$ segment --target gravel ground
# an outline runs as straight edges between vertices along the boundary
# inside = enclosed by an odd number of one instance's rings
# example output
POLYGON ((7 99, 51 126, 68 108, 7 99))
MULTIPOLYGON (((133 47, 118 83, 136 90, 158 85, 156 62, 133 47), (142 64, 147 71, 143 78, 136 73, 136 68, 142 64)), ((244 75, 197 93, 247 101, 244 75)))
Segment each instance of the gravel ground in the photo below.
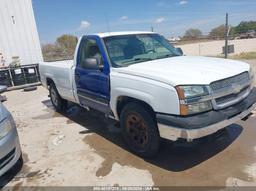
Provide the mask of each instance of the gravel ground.
MULTIPOLYGON (((119 130, 107 122, 102 115, 96 112, 88 112, 76 106, 72 106, 65 115, 55 112, 48 97, 48 92, 40 86, 37 91, 27 92, 18 90, 5 93, 9 101, 4 103, 12 113, 16 121, 18 129, 24 157, 24 164, 21 170, 14 169, 0 178, 0 182, 6 186, 14 186, 16 191, 23 186, 84 186, 97 185, 108 186, 129 186, 133 185, 140 186, 219 186, 256 185, 256 144, 255 133, 256 113, 246 121, 241 121, 236 124, 229 126, 225 132, 189 143, 183 142, 174 142, 163 140, 160 152, 156 158, 149 160, 145 160, 130 153, 123 143, 119 130)), ((256 66, 256 60, 250 60, 251 65, 256 66)))

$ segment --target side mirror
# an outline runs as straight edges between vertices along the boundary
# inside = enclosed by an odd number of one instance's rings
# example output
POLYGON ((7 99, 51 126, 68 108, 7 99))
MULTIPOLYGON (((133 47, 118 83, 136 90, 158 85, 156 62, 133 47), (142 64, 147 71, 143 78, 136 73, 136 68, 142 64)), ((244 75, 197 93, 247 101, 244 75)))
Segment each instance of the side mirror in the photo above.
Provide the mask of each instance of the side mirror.
POLYGON ((180 54, 181 55, 183 55, 183 53, 182 49, 178 47, 177 49, 176 47, 176 52, 180 54))
POLYGON ((7 86, 1 85, 0 86, 0 94, 5 92, 7 90, 7 86))
POLYGON ((103 69, 103 65, 101 65, 99 59, 95 58, 88 58, 84 60, 83 64, 82 64, 84 68, 94 70, 101 70, 103 69))
MULTIPOLYGON (((7 90, 7 86, 0 85, 0 94, 3 93, 7 90)), ((2 96, 0 95, 0 102, 4 102, 8 100, 7 99, 5 96, 2 96)))

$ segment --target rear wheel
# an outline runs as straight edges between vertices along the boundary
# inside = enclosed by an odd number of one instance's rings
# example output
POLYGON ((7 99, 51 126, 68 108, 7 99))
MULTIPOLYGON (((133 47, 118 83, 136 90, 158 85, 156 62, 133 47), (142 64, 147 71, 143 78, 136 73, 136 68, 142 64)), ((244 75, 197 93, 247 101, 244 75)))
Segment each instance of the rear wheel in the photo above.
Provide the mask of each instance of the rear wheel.
POLYGON ((159 149, 160 138, 156 122, 154 117, 149 109, 147 109, 140 104, 134 103, 128 103, 124 108, 121 113, 120 122, 124 139, 128 145, 131 150, 132 151, 140 156, 145 157, 152 157, 156 155, 159 149))
POLYGON ((67 101, 61 98, 57 90, 57 89, 53 83, 51 84, 50 85, 49 91, 52 104, 54 107, 56 111, 61 112, 59 111, 64 111, 66 109, 67 105, 67 101))
POLYGON ((25 92, 37 90, 37 87, 35 86, 31 87, 28 87, 24 88, 24 90, 25 92))

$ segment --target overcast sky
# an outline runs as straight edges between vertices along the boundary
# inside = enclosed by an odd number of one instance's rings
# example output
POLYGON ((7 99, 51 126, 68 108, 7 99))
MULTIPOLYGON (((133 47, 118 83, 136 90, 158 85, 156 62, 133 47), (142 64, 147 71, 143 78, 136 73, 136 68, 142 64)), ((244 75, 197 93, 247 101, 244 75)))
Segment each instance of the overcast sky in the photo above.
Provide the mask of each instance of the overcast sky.
POLYGON ((205 34, 209 32, 211 28, 224 23, 225 19, 225 13, 228 12, 230 16, 230 25, 236 25, 243 20, 256 20, 256 0, 32 0, 40 38, 42 43, 54 42, 57 37, 63 34, 73 34, 79 36, 84 34, 111 31, 142 30, 147 31, 154 26, 154 30, 166 36, 166 37, 183 35, 186 29, 191 28, 200 28, 205 34))

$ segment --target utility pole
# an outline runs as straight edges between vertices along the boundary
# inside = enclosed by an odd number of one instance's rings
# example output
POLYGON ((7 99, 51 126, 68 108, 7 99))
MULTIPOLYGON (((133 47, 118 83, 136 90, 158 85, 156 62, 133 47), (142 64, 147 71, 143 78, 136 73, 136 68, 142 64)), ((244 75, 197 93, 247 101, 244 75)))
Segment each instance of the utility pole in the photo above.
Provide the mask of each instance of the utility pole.
POLYGON ((228 35, 229 31, 228 22, 228 13, 226 13, 226 18, 225 33, 225 56, 226 60, 228 56, 228 35))

